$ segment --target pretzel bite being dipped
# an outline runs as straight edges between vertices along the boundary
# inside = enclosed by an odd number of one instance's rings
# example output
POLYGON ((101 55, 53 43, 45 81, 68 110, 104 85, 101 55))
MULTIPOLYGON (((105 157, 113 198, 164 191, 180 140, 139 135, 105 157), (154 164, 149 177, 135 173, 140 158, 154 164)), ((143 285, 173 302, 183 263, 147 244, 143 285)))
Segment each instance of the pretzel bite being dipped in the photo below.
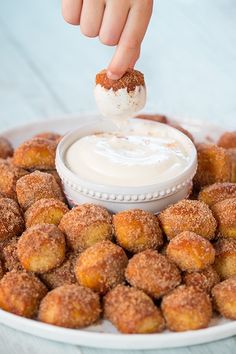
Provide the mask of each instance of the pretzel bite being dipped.
POLYGON ((60 187, 53 176, 50 174, 38 171, 34 172, 22 177, 17 181, 16 186, 16 190, 18 201, 21 207, 25 210, 37 201, 41 199, 48 199, 52 198, 64 201, 64 197, 60 187))
POLYGON ((34 137, 34 139, 37 138, 47 139, 53 141, 55 141, 57 143, 62 139, 62 135, 59 134, 54 132, 41 132, 43 133, 36 134, 34 137))
POLYGON ((169 330, 178 332, 199 329, 207 327, 211 319, 212 315, 212 307, 210 299, 207 293, 193 286, 188 286, 182 285, 172 291, 171 293, 164 296, 162 301, 161 306, 166 323, 169 330))
POLYGON ((83 204, 75 207, 63 216, 59 225, 59 228, 65 233, 67 240, 68 245, 75 251, 82 251, 96 243, 105 240, 110 240, 112 237, 112 222, 111 216, 107 210, 101 206, 93 204, 83 204))
POLYGON ((59 200, 52 198, 48 199, 41 199, 37 201, 28 208, 25 213, 25 218, 26 226, 27 228, 37 224, 53 224, 57 226, 59 225, 60 221, 62 218, 69 210, 65 203, 59 200))
POLYGON ((231 131, 233 132, 226 132, 220 136, 219 141, 218 139, 217 145, 226 149, 235 148, 236 148, 236 131, 231 131))
POLYGON ((216 222, 211 211, 207 205, 202 202, 195 200, 183 200, 169 207, 160 213, 159 218, 163 229, 168 239, 170 240, 179 234, 184 231, 188 231, 193 232, 207 239, 211 239, 214 237, 216 228, 216 222))
POLYGON ((196 174, 194 178, 194 187, 198 190, 205 186, 219 182, 231 182, 231 161, 229 156, 226 150, 216 145, 210 144, 202 144, 197 144, 198 165, 196 174))
POLYGON ((188 286, 192 286, 196 287, 201 290, 205 291, 209 294, 211 293, 211 289, 218 283, 220 282, 220 279, 218 274, 215 269, 211 266, 208 267, 201 271, 190 272, 186 272, 183 277, 183 283, 187 285, 188 286))
POLYGON ((216 285, 212 290, 212 294, 214 303, 216 308, 220 313, 224 317, 229 319, 236 320, 236 276, 234 276, 216 285))
POLYGON ((40 304, 39 313, 38 317, 40 321, 58 326, 69 328, 79 328, 91 325, 99 319, 101 311, 101 309, 98 295, 87 288, 85 288, 76 284, 71 284, 58 287, 47 294, 40 304))
POLYGON ((227 199, 217 203, 212 206, 212 210, 215 217, 218 223, 218 230, 220 234, 221 237, 228 238, 232 238, 236 239, 236 198, 230 198, 232 199, 227 199))
POLYGON ((168 260, 168 258, 154 250, 146 250, 135 255, 130 259, 125 273, 127 281, 133 286, 142 290, 150 296, 155 298, 159 298, 172 290, 181 283, 181 277, 180 272, 176 266, 168 260))
POLYGON ((211 206, 217 203, 226 199, 235 198, 236 198, 236 184, 234 183, 226 182, 224 183, 216 183, 212 185, 203 188, 199 194, 198 199, 204 202, 210 206, 211 206))
POLYGON ((40 275, 41 280, 46 284, 49 289, 53 289, 60 286, 72 284, 77 282, 76 279, 74 271, 75 263, 77 255, 70 253, 68 254, 67 254, 65 259, 63 263, 59 266, 47 272, 40 275))
POLYGON ((210 242, 206 239, 192 232, 186 231, 181 233, 175 237, 170 241, 166 251, 167 257, 179 267, 183 271, 197 271, 202 270, 206 268, 210 265, 214 263, 215 257, 215 252, 214 248, 210 242))
POLYGON ((4 137, 0 137, 0 158, 3 159, 7 159, 7 158, 12 156, 14 151, 12 146, 10 142, 5 138, 4 137))
POLYGON ((20 235, 23 231, 25 226, 21 211, 18 205, 14 200, 7 198, 0 198, 0 241, 5 241, 3 240, 9 239, 14 236, 20 235))
POLYGON ((159 225, 157 217, 149 212, 137 209, 122 211, 113 216, 113 222, 116 240, 118 244, 130 252, 135 253, 143 251, 147 249, 157 249, 161 247, 163 243, 162 233, 159 225))
POLYGON ((102 115, 109 118, 115 117, 120 118, 128 118, 134 116, 137 111, 141 110, 144 106, 146 102, 146 91, 145 86, 144 77, 142 73, 136 70, 132 69, 128 69, 126 73, 118 80, 110 80, 107 76, 106 70, 103 70, 96 75, 96 84, 94 92, 96 102, 99 109, 102 115))
POLYGON ((111 289, 120 283, 124 282, 125 278, 125 269, 128 263, 128 259, 123 249, 109 241, 103 241, 93 245, 80 254, 77 260, 75 268, 75 274, 78 281, 81 285, 90 288, 95 291, 104 294, 111 289))
POLYGON ((6 273, 0 282, 0 308, 4 310, 21 316, 30 318, 34 317, 37 313, 39 305, 41 300, 46 294, 47 290, 44 284, 37 278, 33 275, 25 272, 18 272, 13 271, 6 273))
POLYGON ((13 157, 13 161, 16 166, 26 169, 31 170, 40 170, 55 169, 55 156, 57 144, 55 141, 43 138, 34 138, 22 143, 15 151, 13 157))
POLYGON ((226 279, 234 275, 236 275, 236 240, 234 239, 219 239, 214 245, 216 252, 214 267, 222 280, 226 279))
POLYGON ((49 271, 54 268, 59 266, 63 261, 65 257, 65 239, 64 235, 55 225, 49 224, 43 224, 39 225, 35 225, 25 231, 20 238, 18 242, 17 251, 18 257, 23 267, 28 271, 39 273, 43 273, 49 271))
POLYGON ((28 172, 21 168, 19 168, 13 165, 11 159, 0 159, 0 190, 2 195, 8 198, 14 199, 17 200, 16 191, 16 184, 17 180, 28 173, 28 172))
POLYGON ((160 332, 164 330, 165 324, 163 317, 159 309, 154 304, 151 298, 142 291, 132 287, 121 285, 119 285, 113 289, 105 296, 104 303, 104 313, 105 317, 112 322, 112 323, 120 332, 130 334, 143 334, 160 332))

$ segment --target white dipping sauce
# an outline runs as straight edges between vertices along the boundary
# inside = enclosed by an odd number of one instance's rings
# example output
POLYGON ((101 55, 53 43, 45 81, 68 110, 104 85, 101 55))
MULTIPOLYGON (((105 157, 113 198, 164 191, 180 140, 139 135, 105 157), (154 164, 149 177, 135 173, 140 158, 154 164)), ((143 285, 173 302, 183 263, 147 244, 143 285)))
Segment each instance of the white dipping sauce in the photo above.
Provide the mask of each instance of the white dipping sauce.
POLYGON ((73 143, 68 149, 65 157, 68 168, 82 179, 99 184, 117 186, 145 186, 167 181, 175 176, 180 175, 189 163, 190 158, 186 150, 181 141, 171 137, 166 126, 159 125, 155 129, 153 124, 151 131, 149 124, 139 122, 138 126, 127 132, 111 133, 101 133, 83 137, 73 143))

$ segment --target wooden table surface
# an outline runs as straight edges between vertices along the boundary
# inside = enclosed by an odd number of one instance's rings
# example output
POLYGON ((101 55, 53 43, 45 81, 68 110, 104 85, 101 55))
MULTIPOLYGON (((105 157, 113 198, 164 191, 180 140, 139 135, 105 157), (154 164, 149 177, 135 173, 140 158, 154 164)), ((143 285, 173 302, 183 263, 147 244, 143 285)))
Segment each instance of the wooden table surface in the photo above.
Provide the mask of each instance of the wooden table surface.
MULTIPOLYGON (((81 36, 79 28, 65 24, 61 17, 59 0, 9 0, 0 2, 0 130, 24 123, 40 120, 46 120, 66 114, 91 111, 96 109, 93 97, 93 84, 95 73, 107 65, 114 49, 102 46, 97 39, 86 39, 81 36)), ((181 118, 198 119, 236 127, 236 0, 158 0, 155 5, 153 17, 144 43, 142 56, 137 67, 145 73, 148 90, 148 107, 153 110, 181 118)), ((97 350, 56 343, 21 333, 0 325, 0 354, 59 353, 110 354, 111 350, 97 350)), ((209 344, 177 349, 149 351, 141 353, 187 354, 236 353, 236 337, 209 344)), ((121 353, 118 351, 111 351, 115 354, 121 353)), ((140 353, 135 350, 128 353, 140 353)))

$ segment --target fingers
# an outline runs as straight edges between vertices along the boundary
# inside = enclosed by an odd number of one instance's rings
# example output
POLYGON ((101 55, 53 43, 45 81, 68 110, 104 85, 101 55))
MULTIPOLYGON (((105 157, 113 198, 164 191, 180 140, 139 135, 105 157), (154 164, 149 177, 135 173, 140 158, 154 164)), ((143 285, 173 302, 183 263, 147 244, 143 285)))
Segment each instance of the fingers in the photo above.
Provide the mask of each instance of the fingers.
POLYGON ((80 24, 81 32, 86 36, 90 37, 94 37, 98 36, 102 22, 105 7, 105 3, 104 0, 87 0, 83 2, 83 4, 81 13, 80 24))
POLYGON ((135 53, 133 58, 132 59, 130 63, 129 68, 133 69, 136 63, 139 58, 140 54, 140 48, 139 48, 136 53, 135 53))
POLYGON ((136 2, 129 12, 128 19, 125 26, 115 53, 109 66, 107 74, 110 79, 116 80, 122 77, 129 67, 137 60, 140 49, 141 44, 145 34, 151 16, 152 10, 152 0, 142 0, 136 2))
POLYGON ((83 1, 81 0, 62 0, 62 14, 66 22, 67 22, 73 25, 79 25, 80 23, 80 18, 82 6, 83 1))
POLYGON ((103 44, 112 46, 118 44, 120 38, 127 19, 130 7, 129 1, 125 0, 113 0, 111 1, 107 1, 105 10, 99 35, 100 40, 103 44))

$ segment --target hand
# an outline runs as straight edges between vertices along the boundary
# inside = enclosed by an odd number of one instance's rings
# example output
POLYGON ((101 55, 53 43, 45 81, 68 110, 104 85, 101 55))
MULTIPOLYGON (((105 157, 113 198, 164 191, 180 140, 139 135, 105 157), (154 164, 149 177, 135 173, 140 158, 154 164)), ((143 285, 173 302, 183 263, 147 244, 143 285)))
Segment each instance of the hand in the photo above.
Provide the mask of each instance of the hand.
POLYGON ((113 46, 117 46, 115 53, 107 69, 107 74, 110 79, 116 80, 123 76, 128 68, 133 68, 140 54, 141 44, 148 26, 152 12, 153 0, 62 0, 62 13, 65 20, 69 23, 75 25, 80 25, 81 31, 85 36, 92 37, 99 36, 101 42, 106 45, 113 46))

